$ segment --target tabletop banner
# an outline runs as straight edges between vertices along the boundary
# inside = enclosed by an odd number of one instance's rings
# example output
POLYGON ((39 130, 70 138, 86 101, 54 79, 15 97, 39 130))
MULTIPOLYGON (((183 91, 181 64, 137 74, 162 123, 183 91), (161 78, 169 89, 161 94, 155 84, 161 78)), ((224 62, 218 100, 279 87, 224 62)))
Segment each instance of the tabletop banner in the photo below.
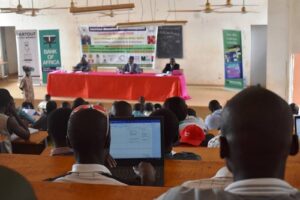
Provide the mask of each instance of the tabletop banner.
POLYGON ((47 83, 47 76, 49 72, 56 70, 61 68, 61 60, 60 49, 59 34, 59 30, 41 30, 39 31, 40 45, 41 59, 42 69, 43 83, 47 83))
POLYGON ((94 68, 99 67, 117 67, 122 66, 127 63, 129 56, 134 56, 135 63, 139 64, 142 67, 149 68, 154 67, 155 60, 155 56, 157 40, 157 27, 151 26, 147 27, 125 28, 108 27, 94 26, 81 26, 80 29, 82 50, 82 54, 87 56, 88 61, 94 68))
POLYGON ((17 51, 18 59, 18 76, 20 80, 24 75, 23 66, 29 66, 33 68, 34 69, 31 74, 32 75, 33 83, 36 84, 40 84, 41 82, 41 73, 39 65, 38 44, 37 31, 35 30, 16 30, 17 51))
POLYGON ((242 50, 241 31, 235 30, 223 30, 224 49, 225 77, 225 87, 232 88, 242 89, 244 87, 243 74, 243 67, 242 50))

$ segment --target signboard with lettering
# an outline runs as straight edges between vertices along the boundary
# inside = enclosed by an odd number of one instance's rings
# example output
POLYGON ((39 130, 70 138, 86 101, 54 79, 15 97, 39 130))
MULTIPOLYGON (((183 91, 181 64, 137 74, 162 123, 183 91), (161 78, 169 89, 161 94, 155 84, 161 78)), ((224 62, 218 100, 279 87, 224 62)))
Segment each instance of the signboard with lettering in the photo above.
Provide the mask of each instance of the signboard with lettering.
POLYGON ((59 30, 41 30, 40 32, 39 30, 40 45, 41 59, 42 71, 43 79, 43 83, 47 83, 47 76, 49 72, 59 69, 61 66, 60 44, 59 41, 59 30))

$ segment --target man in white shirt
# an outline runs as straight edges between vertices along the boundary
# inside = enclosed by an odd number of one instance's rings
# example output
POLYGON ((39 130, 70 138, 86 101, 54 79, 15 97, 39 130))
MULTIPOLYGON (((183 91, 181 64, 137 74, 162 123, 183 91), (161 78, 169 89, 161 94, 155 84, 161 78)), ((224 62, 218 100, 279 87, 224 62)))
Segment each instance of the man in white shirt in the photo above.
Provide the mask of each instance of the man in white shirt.
POLYGON ((50 101, 51 100, 51 96, 48 94, 46 94, 45 97, 45 99, 38 104, 38 110, 41 114, 42 113, 46 111, 46 106, 49 100, 50 101))
POLYGON ((208 107, 211 112, 212 113, 205 118, 205 123, 207 130, 220 129, 221 123, 221 119, 222 107, 218 101, 216 100, 211 100, 208 107))
POLYGON ((182 186, 176 187, 168 191, 161 199, 175 200, 188 199, 204 199, 215 200, 219 199, 226 200, 245 199, 250 200, 254 199, 291 200, 300 200, 300 192, 284 181, 284 174, 286 162, 288 155, 293 155, 297 154, 299 148, 297 135, 292 135, 293 129, 293 117, 290 109, 288 105, 282 98, 270 91, 259 87, 251 87, 239 93, 230 100, 225 107, 222 114, 222 121, 220 143, 220 156, 225 159, 227 167, 233 174, 233 183, 228 185, 225 189, 219 189, 201 190, 197 188, 190 188, 182 186))
MULTIPOLYGON (((82 105, 73 110, 70 117, 68 126, 67 137, 74 152, 76 163, 72 166, 72 170, 68 173, 56 179, 55 182, 69 182, 93 184, 125 185, 125 184, 115 179, 112 175, 109 169, 105 166, 105 162, 111 167, 117 165, 113 159, 109 154, 110 139, 109 124, 109 120, 105 110, 100 106, 86 105, 82 105)), ((142 162, 135 169, 140 177, 140 183, 143 185, 149 185, 155 182, 155 171, 151 164, 142 162)))

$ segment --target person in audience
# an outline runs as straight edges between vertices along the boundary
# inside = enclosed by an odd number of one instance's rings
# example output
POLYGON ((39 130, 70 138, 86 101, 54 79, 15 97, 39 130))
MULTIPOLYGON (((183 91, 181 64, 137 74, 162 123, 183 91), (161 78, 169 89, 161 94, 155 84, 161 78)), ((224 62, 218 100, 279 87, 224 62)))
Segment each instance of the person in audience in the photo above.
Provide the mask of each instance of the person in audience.
POLYGON ((113 117, 132 117, 132 108, 130 104, 128 102, 124 101, 115 101, 112 106, 110 114, 113 117))
POLYGON ((46 111, 46 108, 47 102, 51 100, 51 96, 48 94, 46 94, 43 101, 41 101, 38 105, 38 110, 41 114, 42 113, 46 111))
POLYGON ((144 115, 147 116, 148 116, 153 112, 154 108, 152 103, 149 102, 145 104, 144 115))
POLYGON ((221 133, 220 133, 211 139, 209 141, 207 145, 208 148, 219 148, 220 146, 220 141, 221 133))
POLYGON ((155 103, 154 106, 154 110, 158 110, 162 108, 161 104, 157 103, 155 103))
POLYGON ((27 102, 34 103, 34 92, 32 80, 31 73, 34 69, 32 67, 24 66, 23 65, 23 70, 25 73, 25 75, 21 80, 19 87, 22 91, 24 97, 24 101, 27 102))
POLYGON ((182 128, 184 129, 180 131, 180 141, 179 139, 180 144, 186 144, 194 146, 200 146, 201 144, 205 139, 205 134, 203 130, 198 126, 194 124, 190 124, 190 125, 185 126, 185 128, 182 128))
POLYGON ((129 73, 134 74, 141 73, 142 71, 139 66, 135 63, 134 62, 134 57, 132 56, 130 56, 127 64, 125 65, 124 66, 122 70, 122 71, 126 73, 126 72, 129 73))
POLYGON ((185 100, 180 97, 172 97, 165 100, 163 107, 168 109, 175 113, 179 121, 179 132, 181 132, 186 126, 194 124, 198 126, 203 130, 205 130, 205 125, 201 119, 200 118, 196 118, 188 115, 188 108, 186 104, 185 100))
POLYGON ((53 110, 57 109, 57 105, 55 101, 50 100, 47 104, 46 107, 46 112, 44 113, 43 114, 33 125, 33 128, 38 129, 42 131, 47 131, 48 126, 47 125, 48 117, 52 111, 55 111, 53 110))
POLYGON ((50 155, 52 156, 61 155, 73 155, 73 150, 68 146, 66 138, 67 134, 68 123, 72 110, 69 108, 60 108, 58 109, 53 111, 48 117, 48 132, 53 141, 54 147, 51 151, 50 155))
POLYGON ((35 123, 35 119, 33 117, 23 110, 23 103, 21 107, 17 107, 16 110, 17 115, 27 124, 29 125, 30 123, 31 125, 35 123))
POLYGON ((298 139, 297 135, 293 134, 293 116, 289 105, 280 97, 274 93, 266 89, 259 87, 250 87, 240 92, 228 101, 222 113, 222 120, 220 142, 220 155, 226 162, 228 169, 232 172, 234 182, 228 185, 225 189, 203 190, 196 188, 189 188, 181 186, 169 190, 161 199, 175 200, 188 199, 208 199, 212 200, 216 199, 245 199, 300 200, 300 192, 284 181, 284 177, 287 158, 290 155, 297 155, 299 148, 298 139))
POLYGON ((39 116, 40 115, 34 108, 32 104, 27 102, 23 102, 22 105, 22 110, 28 115, 33 118, 36 116, 39 116))
POLYGON ((208 130, 219 129, 220 129, 221 123, 221 119, 222 107, 218 101, 216 100, 211 100, 208 107, 211 112, 211 114, 206 117, 205 120, 205 124, 208 130))
POLYGON ((135 105, 134 103, 132 115, 135 117, 144 117, 145 116, 141 110, 142 105, 140 103, 136 103, 135 105))
POLYGON ((163 121, 164 127, 163 125, 164 137, 164 143, 165 159, 184 160, 199 160, 202 158, 198 155, 193 153, 185 152, 181 152, 177 153, 173 151, 172 150, 174 143, 178 141, 178 133, 179 123, 177 118, 174 113, 167 109, 162 108, 162 109, 155 111, 151 113, 150 117, 155 117, 160 116, 158 117, 163 117, 163 121))
POLYGON ((73 110, 77 107, 81 105, 84 105, 86 103, 84 99, 80 97, 76 98, 73 102, 72 106, 72 110, 73 110))
POLYGON ((298 115, 299 111, 299 108, 297 104, 293 103, 292 104, 291 102, 290 107, 292 111, 293 115, 298 115))
POLYGON ((21 175, 17 172, 13 170, 3 166, 0 166, 0 189, 1 199, 6 200, 35 200, 37 199, 33 189, 29 182, 21 175))
POLYGON ((163 73, 169 73, 173 71, 174 70, 178 70, 180 69, 180 65, 176 63, 174 58, 171 58, 169 63, 167 64, 166 65, 162 72, 163 73))
MULTIPOLYGON (((71 172, 55 180, 57 182, 71 182, 93 184, 125 185, 125 184, 113 178, 109 169, 104 166, 105 159, 109 153, 110 139, 109 122, 109 118, 105 112, 105 110, 99 106, 83 105, 76 108, 71 114, 68 126, 68 130, 67 134, 70 144, 73 149, 76 162, 72 167, 71 172)), ((152 165, 148 163, 142 162, 135 169, 140 177, 140 184, 145 185, 152 184, 155 180, 155 171, 152 165)))
POLYGON ((63 108, 67 108, 71 109, 71 104, 67 101, 63 101, 62 104, 61 108, 62 107, 63 108))
POLYGON ((30 133, 27 127, 17 114, 14 101, 8 90, 1 88, 0 89, 0 135, 4 137, 3 142, 0 143, 0 152, 5 153, 12 153, 12 149, 11 140, 10 138, 12 133, 14 133, 21 138, 25 140, 29 140, 30 136, 30 133))

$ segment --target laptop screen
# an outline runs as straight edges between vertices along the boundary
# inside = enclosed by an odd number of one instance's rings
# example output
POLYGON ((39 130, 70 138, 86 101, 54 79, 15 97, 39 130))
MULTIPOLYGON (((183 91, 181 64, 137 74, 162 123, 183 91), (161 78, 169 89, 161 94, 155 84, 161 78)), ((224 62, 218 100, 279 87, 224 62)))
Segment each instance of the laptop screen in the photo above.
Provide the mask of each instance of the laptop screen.
POLYGON ((152 158, 162 158, 162 132, 161 118, 156 118, 146 117, 144 118, 114 118, 110 120, 111 143, 110 148, 110 154, 116 159, 152 158))
POLYGON ((300 115, 296 116, 295 117, 295 131, 299 138, 300 136, 300 115))

